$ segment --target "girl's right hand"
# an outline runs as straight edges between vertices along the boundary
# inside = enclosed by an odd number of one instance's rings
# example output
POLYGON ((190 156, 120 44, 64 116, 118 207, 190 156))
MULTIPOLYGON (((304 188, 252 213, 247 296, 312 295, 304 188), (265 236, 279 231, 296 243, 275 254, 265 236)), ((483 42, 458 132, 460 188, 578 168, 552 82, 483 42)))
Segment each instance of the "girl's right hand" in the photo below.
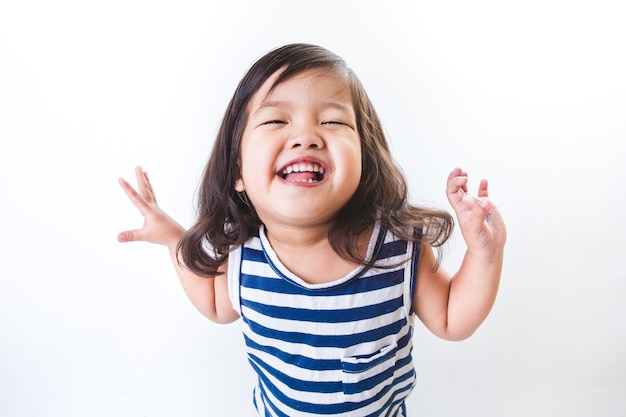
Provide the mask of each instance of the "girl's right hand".
POLYGON ((139 229, 129 230, 119 233, 117 238, 119 242, 143 241, 173 247, 177 245, 186 230, 162 210, 157 204, 155 194, 147 174, 141 167, 137 167, 135 171, 138 188, 138 191, 122 178, 119 179, 119 183, 132 203, 137 208, 144 219, 143 227, 139 229))

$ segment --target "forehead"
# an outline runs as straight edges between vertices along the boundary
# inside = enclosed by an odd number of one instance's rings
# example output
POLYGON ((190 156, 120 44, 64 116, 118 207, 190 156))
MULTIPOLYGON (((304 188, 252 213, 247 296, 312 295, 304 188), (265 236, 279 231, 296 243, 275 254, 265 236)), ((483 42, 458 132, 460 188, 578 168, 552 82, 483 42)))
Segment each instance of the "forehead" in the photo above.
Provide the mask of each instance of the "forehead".
POLYGON ((324 68, 307 70, 290 76, 282 80, 278 80, 283 70, 277 71, 266 80, 252 97, 247 110, 251 110, 272 103, 306 100, 316 100, 331 103, 336 103, 353 108, 351 85, 347 75, 337 70, 324 68))

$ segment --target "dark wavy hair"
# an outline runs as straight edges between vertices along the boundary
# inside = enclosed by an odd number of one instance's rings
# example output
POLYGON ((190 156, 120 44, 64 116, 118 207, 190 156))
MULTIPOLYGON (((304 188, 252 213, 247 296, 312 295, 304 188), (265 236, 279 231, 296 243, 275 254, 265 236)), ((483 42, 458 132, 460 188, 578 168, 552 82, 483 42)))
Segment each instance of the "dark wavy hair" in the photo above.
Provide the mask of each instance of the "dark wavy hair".
POLYGON ((378 116, 360 81, 342 58, 320 46, 299 43, 282 46, 269 52, 256 61, 241 80, 226 110, 200 185, 197 218, 197 222, 184 235, 177 248, 178 257, 191 271, 204 276, 215 276, 232 248, 242 244, 255 234, 262 223, 246 195, 235 190, 235 182, 241 177, 240 156, 241 141, 248 117, 247 106, 252 97, 271 76, 281 70, 273 86, 311 69, 334 71, 346 76, 351 90, 362 151, 362 175, 356 192, 338 214, 329 231, 328 238, 333 249, 342 257, 364 265, 370 265, 358 250, 358 238, 378 220, 398 237, 410 241, 425 239, 434 247, 440 247, 450 236, 454 225, 453 218, 445 211, 415 206, 408 203, 408 191, 405 176, 393 159, 378 116))

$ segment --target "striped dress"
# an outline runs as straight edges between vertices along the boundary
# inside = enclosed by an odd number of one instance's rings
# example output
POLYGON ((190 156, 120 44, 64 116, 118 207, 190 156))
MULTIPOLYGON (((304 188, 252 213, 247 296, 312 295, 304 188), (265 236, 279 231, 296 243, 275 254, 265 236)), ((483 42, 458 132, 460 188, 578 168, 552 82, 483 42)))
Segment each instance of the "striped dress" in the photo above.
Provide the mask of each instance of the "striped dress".
POLYGON ((406 416, 404 400, 413 388, 415 376, 411 353, 414 315, 410 311, 419 250, 419 245, 397 239, 377 224, 369 244, 367 256, 376 258, 377 268, 360 267, 344 278, 325 284, 308 284, 283 266, 267 240, 263 230, 229 255, 229 293, 234 308, 240 313, 249 362, 258 376, 258 384, 254 391, 254 404, 260 416, 298 417, 303 416, 406 416), (393 268, 378 268, 385 265, 393 268))

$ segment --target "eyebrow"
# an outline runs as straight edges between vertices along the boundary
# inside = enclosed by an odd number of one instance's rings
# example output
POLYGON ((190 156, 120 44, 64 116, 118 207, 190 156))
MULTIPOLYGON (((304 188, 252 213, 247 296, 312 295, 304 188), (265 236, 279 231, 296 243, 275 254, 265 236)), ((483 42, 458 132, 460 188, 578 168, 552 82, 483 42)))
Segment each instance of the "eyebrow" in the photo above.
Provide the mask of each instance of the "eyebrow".
POLYGON ((264 101, 258 106, 256 110, 259 110, 264 108, 281 107, 282 104, 287 103, 283 101, 264 101))
MULTIPOLYGON (((322 101, 323 107, 337 108, 336 109, 348 112, 349 113, 353 113, 353 110, 351 106, 343 104, 339 102, 333 101, 322 101)), ((286 101, 267 101, 262 103, 255 109, 255 113, 260 110, 267 108, 278 108, 290 102, 286 101)))

